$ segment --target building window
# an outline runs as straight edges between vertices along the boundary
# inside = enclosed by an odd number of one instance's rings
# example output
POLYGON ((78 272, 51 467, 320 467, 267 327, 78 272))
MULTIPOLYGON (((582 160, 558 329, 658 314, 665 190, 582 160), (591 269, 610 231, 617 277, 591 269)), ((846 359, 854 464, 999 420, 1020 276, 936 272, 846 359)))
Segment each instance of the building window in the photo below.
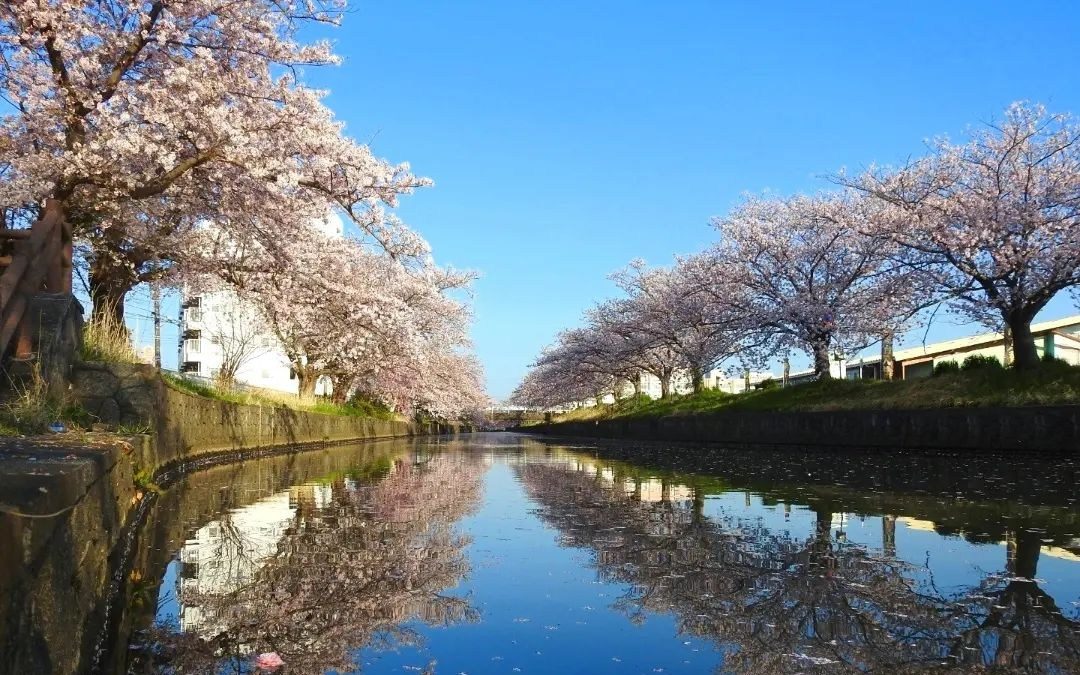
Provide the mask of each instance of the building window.
POLYGON ((187 353, 196 354, 201 353, 201 338, 193 338, 185 340, 185 349, 187 353))
POLYGON ((186 309, 187 315, 187 321, 192 322, 202 322, 202 311, 200 307, 196 307, 186 309))
POLYGON ((271 347, 271 338, 268 336, 263 336, 260 340, 260 344, 262 348, 267 348, 271 347))

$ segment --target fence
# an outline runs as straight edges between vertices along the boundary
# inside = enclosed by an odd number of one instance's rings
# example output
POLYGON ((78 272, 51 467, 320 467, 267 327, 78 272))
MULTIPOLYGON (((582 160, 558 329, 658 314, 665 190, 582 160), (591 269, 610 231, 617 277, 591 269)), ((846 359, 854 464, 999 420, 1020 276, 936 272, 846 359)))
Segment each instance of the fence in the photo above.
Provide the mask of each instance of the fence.
POLYGON ((14 358, 27 359, 33 352, 33 317, 27 316, 27 308, 31 297, 40 292, 70 293, 72 285, 72 232, 59 201, 49 199, 39 218, 28 229, 0 229, 0 324, 0 354, 7 354, 14 338, 14 358))

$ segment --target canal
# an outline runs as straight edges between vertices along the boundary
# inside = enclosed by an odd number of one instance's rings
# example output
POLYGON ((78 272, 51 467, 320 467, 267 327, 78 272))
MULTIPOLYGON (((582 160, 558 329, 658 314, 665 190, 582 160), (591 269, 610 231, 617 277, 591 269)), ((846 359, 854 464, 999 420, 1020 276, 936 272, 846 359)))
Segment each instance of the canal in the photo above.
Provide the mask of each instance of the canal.
POLYGON ((562 440, 494 432, 461 437, 387 441, 265 458, 201 470, 164 487, 147 513, 131 555, 120 562, 125 583, 95 656, 98 672, 254 673, 256 655, 275 652, 284 663, 277 673, 697 673, 900 672, 926 670, 1080 673, 1080 514, 1076 463, 1070 459, 933 454, 760 450, 562 440))

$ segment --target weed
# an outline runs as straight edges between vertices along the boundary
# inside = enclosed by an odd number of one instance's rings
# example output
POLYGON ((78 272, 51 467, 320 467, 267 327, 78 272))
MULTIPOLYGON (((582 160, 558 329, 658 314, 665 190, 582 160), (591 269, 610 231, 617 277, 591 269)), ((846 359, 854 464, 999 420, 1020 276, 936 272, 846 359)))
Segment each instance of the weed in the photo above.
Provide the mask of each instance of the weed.
POLYGON ((36 363, 27 380, 19 383, 12 383, 12 392, 0 406, 0 435, 29 435, 46 433, 53 422, 61 422, 65 428, 86 428, 92 423, 93 417, 82 407, 50 393, 48 385, 36 363))
POLYGON ((151 492, 158 493, 162 492, 162 488, 155 483, 153 479, 153 474, 149 469, 143 468, 137 470, 134 474, 134 483, 136 487, 145 492, 151 492))
POLYGON ((116 433, 120 435, 127 436, 142 435, 152 433, 152 426, 148 423, 141 423, 137 424, 121 424, 116 429, 116 433))
POLYGON ((118 363, 136 363, 137 359, 129 339, 129 333, 125 325, 110 312, 105 312, 84 324, 81 357, 84 361, 96 361, 118 363))

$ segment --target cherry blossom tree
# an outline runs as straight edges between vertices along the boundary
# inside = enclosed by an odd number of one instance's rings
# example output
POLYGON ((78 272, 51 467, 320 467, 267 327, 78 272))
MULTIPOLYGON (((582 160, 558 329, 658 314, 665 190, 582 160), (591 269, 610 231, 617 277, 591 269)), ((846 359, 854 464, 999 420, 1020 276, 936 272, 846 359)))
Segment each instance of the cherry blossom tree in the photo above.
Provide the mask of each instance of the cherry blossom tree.
POLYGON ((626 296, 601 302, 586 313, 584 327, 561 332, 554 344, 543 352, 511 399, 520 404, 538 407, 554 407, 593 398, 598 402, 609 392, 619 399, 627 384, 639 395, 641 374, 655 376, 660 383, 662 399, 673 394, 673 380, 679 371, 689 371, 695 392, 704 389, 704 373, 747 346, 747 324, 733 313, 736 305, 717 303, 716 297, 700 290, 697 280, 687 275, 681 264, 673 269, 649 269, 639 260, 611 277, 626 296))
POLYGON ((442 341, 439 333, 421 336, 414 344, 413 349, 404 349, 401 344, 386 345, 377 359, 369 359, 347 371, 355 391, 367 398, 381 401, 399 411, 447 419, 464 418, 488 406, 490 402, 484 391, 482 366, 471 352, 467 339, 455 344, 442 341))
POLYGON ((383 256, 384 280, 375 282, 369 289, 384 306, 383 317, 389 320, 383 329, 371 331, 364 349, 357 349, 354 340, 357 324, 345 323, 339 345, 330 351, 326 367, 334 382, 335 397, 341 402, 355 391, 401 412, 441 418, 460 418, 489 405, 483 382, 483 369, 473 354, 468 331, 472 316, 467 305, 450 295, 470 282, 473 274, 428 266, 412 271, 383 256))
POLYGON ((219 226, 281 242, 291 241, 297 230, 279 227, 295 222, 297 213, 316 215, 332 203, 342 209, 372 242, 399 255, 425 255, 426 243, 378 207, 427 182, 412 175, 406 165, 390 165, 342 134, 342 128, 314 91, 297 80, 298 67, 337 63, 327 43, 299 42, 300 31, 314 23, 337 23, 344 5, 333 0, 240 0, 223 4, 204 0, 155 0, 141 3, 79 0, 72 2, 19 2, 0 5, 0 88, 10 107, 0 121, 0 203, 33 216, 46 198, 57 199, 88 251, 91 291, 97 311, 122 312, 124 293, 135 283, 159 276, 175 259, 196 250, 186 241, 199 219, 210 218, 219 226))
POLYGON ((438 267, 429 257, 393 256, 361 239, 324 232, 311 225, 292 245, 282 246, 253 237, 238 241, 217 229, 208 229, 203 245, 218 264, 202 272, 206 275, 216 274, 265 318, 297 376, 301 397, 313 397, 316 384, 322 377, 333 381, 333 399, 342 404, 355 393, 405 414, 419 412, 441 418, 456 418, 487 405, 482 370, 472 353, 468 333, 472 313, 458 297, 476 275, 438 267))
POLYGON ((629 302, 623 304, 627 313, 624 321, 651 338, 652 342, 677 356, 680 365, 689 371, 694 392, 699 394, 704 388, 704 376, 726 360, 740 353, 748 354, 750 328, 736 301, 720 301, 715 284, 711 284, 712 294, 701 289, 682 261, 672 268, 648 268, 643 261, 637 260, 612 277, 629 298, 629 302))
POLYGON ((554 343, 543 351, 511 398, 511 402, 530 407, 551 408, 593 399, 599 404, 606 393, 617 394, 622 384, 631 379, 630 370, 610 337, 590 326, 561 332, 554 343))
POLYGON ((702 288, 713 290, 720 302, 732 302, 756 330, 771 336, 773 348, 803 348, 812 356, 817 377, 830 378, 830 354, 873 342, 910 312, 909 297, 887 242, 863 233, 866 221, 875 217, 872 204, 848 194, 815 197, 800 196, 783 199, 750 198, 727 216, 713 220, 722 240, 691 266, 702 288))
POLYGON ((633 298, 618 298, 601 302, 587 313, 587 317, 595 329, 611 341, 614 361, 635 372, 653 375, 661 384, 661 398, 668 398, 673 392, 673 379, 677 371, 685 365, 678 351, 657 338, 655 334, 644 326, 636 313, 637 301, 633 298))
POLYGON ((941 290, 951 298, 953 306, 972 319, 1008 328, 1012 335, 1016 368, 1027 369, 1037 366, 1037 352, 1029 324, 1058 292, 1080 287, 1080 126, 1065 116, 1046 113, 1045 108, 1018 103, 1009 108, 1000 124, 975 131, 968 142, 958 145, 942 140, 935 143, 931 155, 896 169, 872 169, 856 179, 840 179, 891 206, 896 217, 879 222, 876 232, 908 250, 914 265, 935 271, 941 290))

